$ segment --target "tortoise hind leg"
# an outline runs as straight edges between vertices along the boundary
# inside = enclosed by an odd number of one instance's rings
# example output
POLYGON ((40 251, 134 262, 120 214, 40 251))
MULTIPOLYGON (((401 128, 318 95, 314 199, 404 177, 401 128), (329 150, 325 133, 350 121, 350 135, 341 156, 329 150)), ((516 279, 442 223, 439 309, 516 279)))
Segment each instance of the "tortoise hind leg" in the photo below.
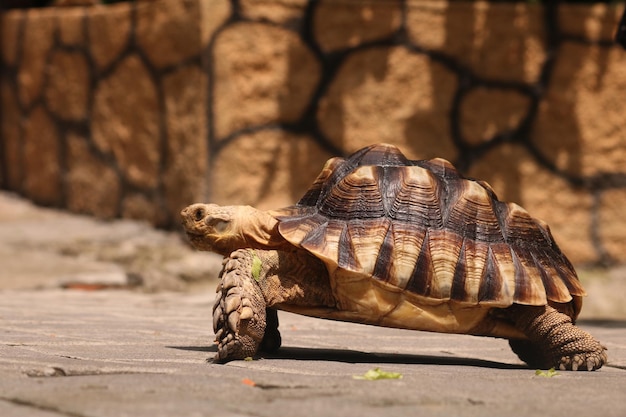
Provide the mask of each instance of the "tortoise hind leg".
POLYGON ((529 340, 511 340, 510 345, 515 353, 530 366, 545 369, 553 367, 562 370, 597 370, 607 362, 606 348, 597 341, 589 334, 573 324, 570 317, 549 306, 533 306, 513 305, 507 309, 509 316, 515 323, 518 328, 526 334, 529 340))
POLYGON ((514 353, 531 368, 548 369, 554 365, 547 365, 551 363, 550 358, 545 356, 543 351, 535 344, 528 340, 510 339, 509 344, 514 353))

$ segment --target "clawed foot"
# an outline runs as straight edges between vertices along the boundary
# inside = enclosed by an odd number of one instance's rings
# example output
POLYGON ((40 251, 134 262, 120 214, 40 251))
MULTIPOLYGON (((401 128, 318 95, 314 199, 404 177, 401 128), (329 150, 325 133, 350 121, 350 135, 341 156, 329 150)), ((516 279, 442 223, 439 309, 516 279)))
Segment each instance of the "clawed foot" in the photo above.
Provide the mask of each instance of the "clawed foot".
POLYGON ((554 368, 559 370, 584 371, 582 370, 592 371, 601 368, 608 360, 605 348, 594 340, 597 345, 595 349, 558 357, 558 353, 551 355, 549 351, 544 351, 533 343, 527 340, 510 340, 509 343, 512 349, 522 361, 526 362, 530 368, 545 369, 554 368))
POLYGON ((257 352, 264 339, 266 323, 266 314, 265 303, 259 288, 249 277, 249 273, 251 266, 251 257, 247 251, 237 251, 224 261, 224 267, 221 274, 221 281, 217 289, 218 297, 213 309, 213 327, 215 332, 218 349, 215 361, 222 362, 254 356, 257 352))
POLYGON ((509 344, 515 353, 530 366, 545 369, 551 368, 574 371, 583 370, 593 371, 602 367, 608 360, 605 347, 603 346, 587 332, 575 326, 569 316, 560 312, 549 306, 542 307, 524 306, 512 306, 509 310, 518 327, 527 335, 529 340, 511 340, 509 344))
POLYGON ((606 348, 598 344, 598 348, 591 352, 587 351, 569 356, 565 356, 561 357, 558 364, 555 368, 562 370, 573 370, 571 371, 583 370, 592 371, 601 368, 608 360, 606 352, 606 348))

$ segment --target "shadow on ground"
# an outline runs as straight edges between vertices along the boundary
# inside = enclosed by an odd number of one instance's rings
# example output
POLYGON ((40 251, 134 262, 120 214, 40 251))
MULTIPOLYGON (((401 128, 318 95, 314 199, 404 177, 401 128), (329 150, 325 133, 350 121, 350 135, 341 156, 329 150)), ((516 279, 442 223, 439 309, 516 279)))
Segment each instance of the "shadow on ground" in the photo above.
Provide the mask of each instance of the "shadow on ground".
MULTIPOLYGON (((356 363, 391 364, 445 365, 458 366, 469 366, 496 369, 528 369, 528 367, 520 364, 511 364, 473 358, 441 356, 386 353, 371 353, 346 349, 325 349, 294 347, 281 347, 278 352, 262 354, 265 360, 322 361, 331 362, 356 363)), ((218 349, 214 346, 167 346, 168 348, 189 351, 202 351, 213 354, 218 349)))

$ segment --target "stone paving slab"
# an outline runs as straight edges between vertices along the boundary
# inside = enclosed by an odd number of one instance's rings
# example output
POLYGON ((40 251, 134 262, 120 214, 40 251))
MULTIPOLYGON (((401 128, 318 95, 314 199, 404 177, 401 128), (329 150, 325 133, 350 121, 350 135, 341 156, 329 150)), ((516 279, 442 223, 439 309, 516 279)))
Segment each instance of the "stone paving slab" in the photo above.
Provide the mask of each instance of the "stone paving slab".
POLYGON ((626 416, 626 324, 620 321, 588 322, 581 324, 608 347, 611 363, 597 372, 560 372, 554 377, 541 377, 518 361, 504 340, 388 329, 309 318, 280 312, 283 348, 274 356, 252 361, 236 361, 222 366, 206 360, 214 356, 210 315, 214 295, 210 292, 146 294, 124 290, 96 291, 47 290, 43 291, 0 291, 0 415, 6 416, 269 416, 403 416, 590 416, 626 416), (352 378, 378 366, 385 371, 402 373, 403 379, 367 381, 352 378))

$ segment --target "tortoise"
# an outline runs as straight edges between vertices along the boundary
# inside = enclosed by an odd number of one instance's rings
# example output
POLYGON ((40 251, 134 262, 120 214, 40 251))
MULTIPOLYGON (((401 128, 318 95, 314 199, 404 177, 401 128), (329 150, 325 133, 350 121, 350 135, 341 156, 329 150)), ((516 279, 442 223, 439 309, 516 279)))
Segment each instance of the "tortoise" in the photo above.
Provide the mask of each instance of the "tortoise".
POLYGON ((219 363, 277 350, 281 342, 276 309, 315 317, 398 328, 507 338, 513 351, 532 368, 571 370, 596 370, 607 362, 606 348, 575 324, 585 293, 573 267, 554 241, 548 226, 514 203, 501 202, 487 182, 465 178, 446 159, 409 160, 393 145, 379 144, 360 149, 347 158, 337 157, 328 160, 312 186, 294 206, 264 212, 249 206, 190 205, 181 212, 182 223, 191 244, 200 250, 213 251, 225 257, 212 315, 219 363))

